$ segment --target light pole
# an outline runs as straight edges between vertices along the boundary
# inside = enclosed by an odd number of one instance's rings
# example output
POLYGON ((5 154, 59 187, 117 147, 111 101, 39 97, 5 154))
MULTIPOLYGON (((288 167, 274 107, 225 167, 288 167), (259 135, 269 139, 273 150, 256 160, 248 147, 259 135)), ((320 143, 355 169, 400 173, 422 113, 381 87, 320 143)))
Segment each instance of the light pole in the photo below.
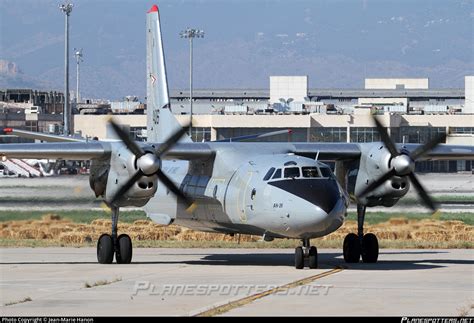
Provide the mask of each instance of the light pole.
POLYGON ((67 136, 70 134, 70 116, 71 112, 69 102, 69 18, 71 11, 72 13, 73 4, 69 3, 59 4, 59 9, 64 12, 65 16, 65 85, 64 102, 63 121, 64 125, 63 134, 67 136))
POLYGON ((80 102, 80 94, 79 90, 80 80, 80 69, 79 67, 81 62, 83 62, 83 57, 82 48, 78 50, 79 49, 74 48, 74 55, 76 59, 76 106, 78 102, 79 104, 80 102))
POLYGON ((180 32, 180 34, 181 38, 185 38, 189 39, 190 61, 190 66, 189 64, 190 72, 190 81, 189 79, 190 87, 190 135, 192 139, 192 129, 193 107, 193 53, 193 39, 196 38, 203 38, 204 36, 204 31, 202 30, 188 28, 183 31, 180 32))

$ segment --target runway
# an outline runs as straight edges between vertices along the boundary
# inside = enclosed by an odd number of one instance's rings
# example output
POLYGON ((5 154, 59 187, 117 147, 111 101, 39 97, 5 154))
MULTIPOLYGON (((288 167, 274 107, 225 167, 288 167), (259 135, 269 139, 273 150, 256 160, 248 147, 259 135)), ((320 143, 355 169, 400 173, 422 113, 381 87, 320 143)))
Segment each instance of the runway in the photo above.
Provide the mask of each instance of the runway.
POLYGON ((1 312, 3 316, 17 315, 49 316, 154 315, 305 315, 392 315, 399 316, 426 315, 456 316, 464 314, 473 315, 474 293, 474 250, 402 250, 382 249, 377 264, 345 264, 339 249, 319 249, 319 269, 296 270, 293 266, 293 249, 134 249, 133 263, 129 265, 98 265, 94 248, 4 248, 0 250, 1 292, 1 312))

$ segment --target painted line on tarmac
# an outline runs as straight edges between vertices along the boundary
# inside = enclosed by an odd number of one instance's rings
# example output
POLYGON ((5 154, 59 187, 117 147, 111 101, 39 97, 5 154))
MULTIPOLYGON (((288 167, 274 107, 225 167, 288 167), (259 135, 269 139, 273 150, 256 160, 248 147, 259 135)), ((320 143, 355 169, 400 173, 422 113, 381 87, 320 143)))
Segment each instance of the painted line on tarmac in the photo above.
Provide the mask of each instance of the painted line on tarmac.
POLYGON ((348 268, 343 266, 339 266, 335 268, 322 273, 304 278, 269 290, 259 293, 255 294, 218 306, 213 307, 209 309, 198 313, 191 316, 204 317, 220 315, 225 313, 236 308, 238 308, 253 302, 254 301, 279 292, 283 292, 293 288, 311 283, 317 280, 340 272, 348 268))

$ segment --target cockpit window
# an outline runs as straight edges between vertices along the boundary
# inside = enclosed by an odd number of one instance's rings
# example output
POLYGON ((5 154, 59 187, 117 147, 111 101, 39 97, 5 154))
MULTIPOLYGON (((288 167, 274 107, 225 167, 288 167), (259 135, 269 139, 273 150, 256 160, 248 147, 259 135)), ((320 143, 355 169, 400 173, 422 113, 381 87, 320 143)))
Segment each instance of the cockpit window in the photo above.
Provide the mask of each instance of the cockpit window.
POLYGON ((272 178, 273 179, 277 179, 281 178, 281 169, 277 169, 274 174, 272 178))
POLYGON ((300 169, 297 167, 289 167, 284 169, 284 177, 287 178, 295 178, 300 177, 300 169))
POLYGON ((315 178, 320 177, 318 172, 317 167, 302 167, 302 176, 305 178, 315 178))
POLYGON ((294 161, 287 161, 289 162, 285 162, 284 165, 285 166, 289 166, 296 165, 298 164, 294 161))
POLYGON ((275 170, 275 168, 273 167, 271 168, 270 168, 266 174, 263 179, 265 181, 269 180, 273 174, 275 170))
POLYGON ((326 167, 321 167, 320 170, 323 177, 328 178, 332 177, 332 173, 330 169, 326 167))

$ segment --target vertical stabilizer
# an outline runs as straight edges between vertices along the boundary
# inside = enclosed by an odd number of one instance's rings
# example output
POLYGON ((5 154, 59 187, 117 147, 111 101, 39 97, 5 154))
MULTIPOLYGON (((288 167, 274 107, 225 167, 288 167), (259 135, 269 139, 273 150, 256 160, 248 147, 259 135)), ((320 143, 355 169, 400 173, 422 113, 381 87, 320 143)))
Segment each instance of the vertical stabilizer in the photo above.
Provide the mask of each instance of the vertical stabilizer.
MULTIPOLYGON (((172 113, 170 106, 168 86, 163 46, 158 7, 154 4, 151 9, 147 12, 147 23, 146 27, 147 37, 147 109, 147 133, 149 142, 163 142, 177 130, 181 127, 179 123, 172 113)), ((182 140, 185 141, 191 141, 191 139, 185 135, 182 140)))

